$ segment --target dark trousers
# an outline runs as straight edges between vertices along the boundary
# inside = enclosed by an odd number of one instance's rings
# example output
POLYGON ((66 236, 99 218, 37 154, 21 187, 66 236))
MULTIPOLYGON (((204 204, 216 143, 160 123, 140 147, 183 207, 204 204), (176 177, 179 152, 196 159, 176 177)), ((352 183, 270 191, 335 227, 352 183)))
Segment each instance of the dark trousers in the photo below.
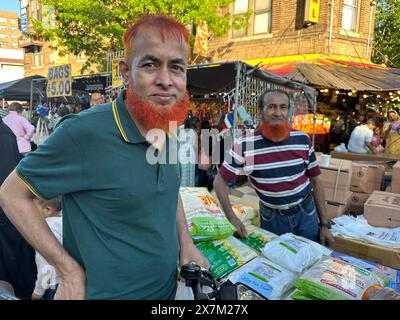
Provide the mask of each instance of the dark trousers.
POLYGON ((37 270, 35 260, 35 251, 25 240, 17 230, 11 223, 0 208, 0 279, 8 282, 13 286, 16 297, 23 299, 30 299, 35 286, 35 282, 37 277, 37 270))

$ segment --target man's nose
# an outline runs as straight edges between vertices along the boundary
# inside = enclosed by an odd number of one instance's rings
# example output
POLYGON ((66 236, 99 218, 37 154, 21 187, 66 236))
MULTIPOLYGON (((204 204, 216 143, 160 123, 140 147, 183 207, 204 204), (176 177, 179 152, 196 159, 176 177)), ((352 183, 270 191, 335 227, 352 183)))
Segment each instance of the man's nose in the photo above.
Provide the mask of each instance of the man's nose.
POLYGON ((157 79, 157 85, 167 88, 172 86, 172 78, 170 73, 167 67, 163 67, 161 68, 160 68, 157 79))

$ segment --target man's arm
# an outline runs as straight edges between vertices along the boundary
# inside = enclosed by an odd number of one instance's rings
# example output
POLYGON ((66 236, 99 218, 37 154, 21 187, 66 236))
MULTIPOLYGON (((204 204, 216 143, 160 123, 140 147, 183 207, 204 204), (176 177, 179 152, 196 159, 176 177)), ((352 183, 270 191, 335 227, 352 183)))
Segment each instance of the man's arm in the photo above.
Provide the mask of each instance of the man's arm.
MULTIPOLYGON (((318 176, 310 177, 313 188, 313 192, 314 198, 316 205, 317 212, 319 216, 319 219, 322 224, 327 224, 329 221, 326 208, 324 187, 321 178, 318 176)), ((321 227, 320 232, 320 243, 324 245, 330 246, 334 241, 329 229, 325 227, 321 227)))
POLYGON ((178 199, 177 216, 176 215, 177 223, 177 228, 180 247, 180 264, 181 266, 185 264, 193 262, 209 270, 210 265, 206 258, 204 257, 194 244, 188 230, 186 217, 183 208, 182 201, 180 195, 178 195, 178 199))
POLYGON ((376 154, 377 152, 376 147, 370 142, 365 142, 365 144, 369 149, 371 152, 371 153, 376 154))
POLYGON ((64 249, 53 235, 45 220, 40 214, 33 202, 34 195, 32 193, 19 178, 14 170, 9 176, 0 188, 0 205, 9 219, 15 226, 22 235, 31 245, 38 252, 52 265, 57 269, 62 280, 57 291, 56 298, 61 299, 85 299, 86 282, 85 273, 81 267, 64 249))
POLYGON ((237 234, 241 237, 247 237, 247 231, 245 227, 238 217, 235 214, 232 208, 229 198, 229 188, 224 178, 218 173, 213 183, 214 189, 221 204, 224 212, 228 220, 235 226, 237 230, 237 234))

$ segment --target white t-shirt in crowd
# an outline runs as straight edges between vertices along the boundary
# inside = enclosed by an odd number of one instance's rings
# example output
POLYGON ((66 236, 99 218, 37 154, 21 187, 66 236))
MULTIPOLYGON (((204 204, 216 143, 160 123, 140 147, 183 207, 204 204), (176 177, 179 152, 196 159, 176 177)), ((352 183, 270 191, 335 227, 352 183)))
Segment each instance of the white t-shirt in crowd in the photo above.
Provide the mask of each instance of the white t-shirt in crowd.
POLYGON ((366 125, 360 125, 355 128, 351 134, 351 136, 348 145, 348 149, 350 152, 361 153, 369 153, 369 149, 366 144, 371 142, 373 137, 373 130, 369 129, 366 125))
MULTIPOLYGON (((45 293, 46 289, 50 288, 55 289, 55 286, 59 283, 60 279, 56 272, 54 267, 49 264, 39 252, 36 252, 35 260, 36 262, 38 273, 34 291, 35 294, 41 296, 45 293)), ((50 217, 46 219, 47 224, 58 241, 62 244, 62 216, 58 217, 50 217)))

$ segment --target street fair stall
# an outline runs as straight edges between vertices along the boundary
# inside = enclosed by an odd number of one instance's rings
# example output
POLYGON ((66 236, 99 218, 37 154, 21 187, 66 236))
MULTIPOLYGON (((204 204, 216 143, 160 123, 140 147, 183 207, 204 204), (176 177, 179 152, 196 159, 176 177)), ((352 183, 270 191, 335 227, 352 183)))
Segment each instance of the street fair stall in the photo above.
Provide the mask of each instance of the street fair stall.
MULTIPOLYGON (((235 230, 225 216, 217 199, 204 188, 195 188, 181 187, 180 193, 190 232, 197 247, 209 261, 211 265, 210 271, 220 290, 235 284, 238 288, 238 297, 244 300, 343 300, 400 299, 400 271, 392 267, 340 252, 334 251, 308 239, 289 233, 279 236, 257 227, 258 209, 249 207, 249 201, 240 202, 242 197, 230 195, 235 213, 246 226, 249 234, 248 238, 236 238, 233 234, 235 230)), ((181 281, 178 286, 176 299, 194 299, 193 292, 181 281)), ((390 237, 391 246, 400 248, 400 237, 390 237)), ((245 186, 243 196, 250 194, 245 186)), ((375 227, 369 226, 369 234, 375 227)), ((204 292, 208 292, 205 286, 204 292)))
POLYGON ((298 102, 305 101, 306 108, 307 112, 315 113, 315 103, 316 91, 312 88, 306 85, 298 83, 259 69, 240 61, 234 62, 214 63, 198 65, 189 65, 187 73, 187 85, 191 98, 193 110, 199 109, 199 113, 203 116, 218 116, 221 111, 225 114, 232 113, 232 127, 244 126, 250 128, 254 127, 259 123, 257 107, 257 102, 260 95, 267 89, 277 88, 287 91, 291 97, 291 115, 292 117, 298 113, 298 102))

